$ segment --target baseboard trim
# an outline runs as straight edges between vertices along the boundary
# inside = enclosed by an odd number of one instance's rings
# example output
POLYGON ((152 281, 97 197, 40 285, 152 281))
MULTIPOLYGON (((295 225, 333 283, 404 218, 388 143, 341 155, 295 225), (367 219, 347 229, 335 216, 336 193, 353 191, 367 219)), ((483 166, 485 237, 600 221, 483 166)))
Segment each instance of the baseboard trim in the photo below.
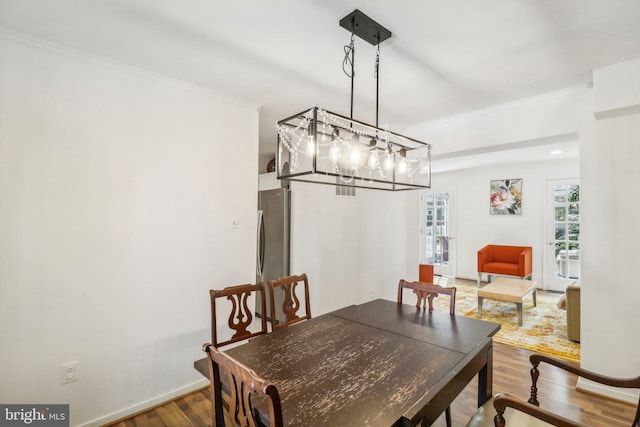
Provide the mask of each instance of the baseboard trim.
POLYGON ((634 405, 638 404, 639 393, 631 389, 622 389, 608 386, 588 380, 584 378, 580 377, 577 382, 576 389, 582 391, 602 396, 616 400, 634 405))
POLYGON ((203 379, 163 394, 128 407, 118 411, 95 419, 82 424, 77 425, 77 427, 98 427, 124 419, 141 412, 148 410, 200 389, 209 385, 209 380, 203 379))

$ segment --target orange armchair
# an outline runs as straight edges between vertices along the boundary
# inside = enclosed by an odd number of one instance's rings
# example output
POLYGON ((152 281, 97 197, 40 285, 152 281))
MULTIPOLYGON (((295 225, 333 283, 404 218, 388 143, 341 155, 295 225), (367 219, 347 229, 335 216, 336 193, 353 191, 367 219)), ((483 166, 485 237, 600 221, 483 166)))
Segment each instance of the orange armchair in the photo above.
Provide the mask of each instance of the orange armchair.
POLYGON ((531 276, 532 272, 532 248, 527 246, 517 246, 487 245, 478 251, 477 255, 478 265, 478 286, 480 286, 481 278, 483 273, 490 275, 496 275, 515 276, 524 279, 531 276))

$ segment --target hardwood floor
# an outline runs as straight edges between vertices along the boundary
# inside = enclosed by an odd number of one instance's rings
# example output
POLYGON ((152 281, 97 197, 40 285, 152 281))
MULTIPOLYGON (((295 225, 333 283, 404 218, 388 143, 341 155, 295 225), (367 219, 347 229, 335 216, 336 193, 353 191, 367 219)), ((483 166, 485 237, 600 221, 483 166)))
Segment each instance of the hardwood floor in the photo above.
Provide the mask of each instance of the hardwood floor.
MULTIPOLYGON (((575 390, 576 376, 548 365, 540 365, 539 400, 542 407, 593 427, 629 427, 635 414, 635 406, 607 399, 575 390)), ((173 427, 203 427, 211 425, 209 395, 208 387, 132 417, 109 425, 113 427, 140 427, 144 426, 173 427)), ((528 357, 531 352, 503 344, 494 343, 494 392, 508 392, 525 400, 529 397, 530 379, 529 373, 530 365, 528 357)), ((451 405, 453 427, 464 426, 475 411, 477 395, 477 383, 474 379, 451 405)), ((444 415, 433 425, 437 427, 445 427, 444 415)))
POLYGON ((131 417, 105 426, 116 427, 206 427, 211 426, 211 406, 209 398, 209 388, 206 387, 174 400, 153 408, 147 411, 139 413, 131 417))

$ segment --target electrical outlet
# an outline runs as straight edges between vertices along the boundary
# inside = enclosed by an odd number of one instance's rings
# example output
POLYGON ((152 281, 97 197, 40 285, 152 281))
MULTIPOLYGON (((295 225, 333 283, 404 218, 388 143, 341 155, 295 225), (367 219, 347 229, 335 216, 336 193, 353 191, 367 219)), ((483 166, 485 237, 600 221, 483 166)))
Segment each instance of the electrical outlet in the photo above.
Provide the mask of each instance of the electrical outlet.
POLYGON ((71 361, 73 362, 68 362, 62 365, 61 366, 61 384, 65 384, 79 380, 79 374, 78 369, 79 365, 79 361, 71 361))
POLYGON ((372 287, 371 289, 370 287, 369 294, 370 299, 375 299, 375 291, 372 287))
POLYGON ((238 218, 234 218, 232 219, 231 228, 234 229, 239 229, 240 227, 240 220, 238 218))

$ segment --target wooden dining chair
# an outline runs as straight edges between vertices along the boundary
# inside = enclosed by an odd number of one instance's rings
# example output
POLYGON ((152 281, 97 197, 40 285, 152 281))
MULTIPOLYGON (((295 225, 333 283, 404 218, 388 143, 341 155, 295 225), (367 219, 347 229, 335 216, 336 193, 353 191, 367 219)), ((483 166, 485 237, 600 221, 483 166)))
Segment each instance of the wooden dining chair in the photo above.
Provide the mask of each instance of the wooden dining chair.
POLYGON ((219 347, 248 339, 260 335, 267 333, 266 307, 263 282, 254 285, 249 284, 227 287, 221 290, 210 290, 211 310, 212 345, 219 347), (221 299, 225 299, 231 303, 231 309, 227 322, 228 328, 234 332, 230 339, 222 341, 218 340, 217 302, 221 299), (260 292, 261 300, 261 319, 260 326, 252 325, 254 317, 254 312, 248 307, 248 298, 253 292, 257 297, 260 292))
POLYGON ((437 284, 422 282, 408 282, 404 280, 400 280, 398 287, 398 293, 397 300, 398 304, 402 304, 403 300, 403 289, 412 289, 417 296, 417 302, 416 306, 418 309, 422 305, 425 310, 426 306, 428 300, 429 313, 433 311, 433 299, 443 294, 450 296, 450 302, 449 307, 451 315, 455 315, 456 291, 456 287, 443 287, 437 284))
POLYGON ((207 354, 211 382, 212 420, 213 427, 263 426, 265 421, 260 415, 260 411, 255 406, 254 397, 259 395, 266 399, 266 408, 261 408, 264 414, 268 416, 269 427, 283 427, 283 420, 280 397, 277 389, 274 384, 260 377, 252 370, 232 357, 210 344, 204 344, 203 349, 207 354), (223 374, 226 383, 231 385, 230 399, 228 412, 223 409, 222 378, 223 374))
MULTIPOLYGON (((533 354, 529 356, 532 367, 530 371, 532 382, 530 397, 528 402, 504 393, 498 394, 483 405, 467 423, 467 427, 503 427, 508 426, 517 427, 521 426, 540 427, 550 425, 568 427, 586 427, 582 423, 566 418, 539 407, 537 382, 540 374, 538 366, 543 362, 594 382, 607 386, 621 388, 640 388, 640 377, 630 378, 616 378, 604 376, 594 372, 583 369, 565 360, 540 354, 533 354)), ((630 427, 640 427, 640 401, 639 399, 636 409, 635 417, 630 427)), ((584 408, 585 412, 591 408, 584 408)))
POLYGON ((268 281, 270 297, 270 307, 272 331, 311 318, 311 314, 309 288, 307 275, 303 273, 304 274, 282 277, 276 280, 272 280, 268 281), (281 312, 284 314, 285 320, 280 322, 276 321, 280 311, 276 311, 275 296, 280 292, 283 294, 281 312), (297 294, 298 285, 303 283, 304 291, 305 315, 299 315, 298 312, 301 308, 300 300, 297 294))
MULTIPOLYGON (((421 305, 426 311, 426 305, 428 300, 429 313, 433 312, 433 299, 441 294, 450 295, 449 311, 451 316, 455 315, 455 305, 456 287, 444 287, 432 283, 420 282, 409 282, 401 279, 398 286, 397 304, 403 304, 403 293, 404 289, 411 289, 417 296, 417 302, 416 306, 419 311, 421 305)), ((451 427, 451 412, 450 407, 446 407, 445 414, 446 426, 451 427)))
MULTIPOLYGON (((259 293, 261 297, 261 313, 266 313, 265 289, 264 284, 261 282, 257 284, 247 284, 227 287, 221 290, 210 290, 212 343, 213 347, 220 347, 246 340, 256 336, 262 335, 267 333, 267 323, 266 316, 262 314, 260 323, 254 326, 254 312, 249 308, 248 299, 253 293, 257 298, 259 293), (229 330, 233 332, 230 339, 219 341, 218 304, 222 304, 222 300, 226 300, 228 306, 230 305, 229 317, 226 322, 229 330)), ((231 390, 228 384, 222 382, 223 403, 224 409, 228 410, 230 406, 230 400, 231 390)))

